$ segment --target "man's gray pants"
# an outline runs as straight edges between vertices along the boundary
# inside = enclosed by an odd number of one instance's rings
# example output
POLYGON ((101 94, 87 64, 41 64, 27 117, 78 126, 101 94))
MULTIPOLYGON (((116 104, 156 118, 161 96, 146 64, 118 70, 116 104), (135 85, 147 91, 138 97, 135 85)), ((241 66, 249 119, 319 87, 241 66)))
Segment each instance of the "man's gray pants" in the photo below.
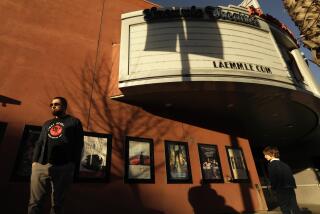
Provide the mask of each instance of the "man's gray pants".
POLYGON ((65 197, 66 193, 73 181, 74 171, 75 167, 73 163, 69 163, 64 165, 56 166, 48 163, 44 165, 37 163, 32 166, 30 197, 28 208, 28 214, 38 214, 42 213, 42 208, 45 201, 45 197, 47 193, 51 192, 51 209, 50 214, 59 214, 63 213, 63 204, 65 197))

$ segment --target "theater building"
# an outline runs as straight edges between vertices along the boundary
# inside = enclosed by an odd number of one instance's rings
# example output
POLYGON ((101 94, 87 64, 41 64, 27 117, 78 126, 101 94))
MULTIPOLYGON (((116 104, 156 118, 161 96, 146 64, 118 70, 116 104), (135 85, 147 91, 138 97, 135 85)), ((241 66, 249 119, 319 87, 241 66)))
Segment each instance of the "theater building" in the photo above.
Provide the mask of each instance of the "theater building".
MULTIPOLYGON (((120 0, 115 3, 105 0, 94 3, 81 0, 64 2, 28 1, 16 3, 5 1, 0 4, 1 17, 4 21, 0 28, 0 103, 0 181, 1 201, 7 213, 24 213, 27 209, 32 150, 42 124, 51 117, 49 103, 54 96, 63 96, 69 101, 68 113, 81 119, 85 132, 85 143, 79 170, 79 178, 71 189, 66 202, 65 213, 208 213, 232 213, 265 211, 273 209, 276 205, 271 194, 265 187, 268 181, 266 169, 261 150, 266 145, 279 145, 282 158, 292 166, 298 186, 297 197, 300 205, 314 212, 319 204, 318 171, 320 159, 318 140, 320 136, 319 122, 320 96, 318 86, 300 52, 297 43, 289 30, 273 17, 262 13, 245 1, 240 5, 175 8, 163 8, 151 2, 139 0, 120 0)), ((253 1, 253 6, 258 7, 257 2, 253 1)), ((45 208, 49 208, 49 200, 45 208)))

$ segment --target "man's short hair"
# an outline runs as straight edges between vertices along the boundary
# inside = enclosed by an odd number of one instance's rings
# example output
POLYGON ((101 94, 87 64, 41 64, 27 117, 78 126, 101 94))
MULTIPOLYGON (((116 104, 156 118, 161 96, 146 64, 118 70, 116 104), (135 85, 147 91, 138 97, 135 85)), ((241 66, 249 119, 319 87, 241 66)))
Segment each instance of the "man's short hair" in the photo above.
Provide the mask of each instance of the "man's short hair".
POLYGON ((59 96, 52 98, 55 99, 59 99, 60 100, 62 104, 65 108, 66 109, 68 104, 66 99, 64 97, 60 97, 59 96))
POLYGON ((274 146, 268 146, 263 150, 263 154, 266 155, 268 155, 275 158, 279 158, 280 156, 280 154, 278 148, 274 146))

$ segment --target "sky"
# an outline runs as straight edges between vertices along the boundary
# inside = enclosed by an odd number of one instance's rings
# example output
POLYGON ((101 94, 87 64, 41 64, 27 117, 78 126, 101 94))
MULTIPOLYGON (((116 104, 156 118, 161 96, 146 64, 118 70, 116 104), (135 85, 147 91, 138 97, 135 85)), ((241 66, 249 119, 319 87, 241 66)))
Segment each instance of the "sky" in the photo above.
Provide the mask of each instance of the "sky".
MULTIPOLYGON (((287 25, 289 29, 293 32, 296 38, 300 37, 299 29, 295 25, 295 24, 291 19, 283 5, 282 0, 259 0, 259 3, 262 9, 265 14, 269 14, 276 18, 283 23, 287 25)), ((154 3, 158 4, 164 7, 173 7, 171 6, 179 7, 189 7, 194 5, 198 7, 213 6, 227 6, 231 4, 236 5, 240 4, 243 0, 148 0, 154 3)), ((320 67, 316 65, 309 61, 310 70, 311 69, 319 85, 320 85, 320 67)), ((301 46, 301 50, 305 55, 308 59, 312 59, 311 52, 307 49, 301 46)))

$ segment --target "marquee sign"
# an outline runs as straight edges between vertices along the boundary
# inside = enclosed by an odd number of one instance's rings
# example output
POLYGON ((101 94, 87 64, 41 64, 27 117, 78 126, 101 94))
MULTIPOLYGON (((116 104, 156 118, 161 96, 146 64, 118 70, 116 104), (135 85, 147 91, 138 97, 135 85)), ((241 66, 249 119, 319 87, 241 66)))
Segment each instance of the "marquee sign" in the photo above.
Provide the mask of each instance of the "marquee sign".
MULTIPOLYGON (((151 8, 141 11, 131 12, 123 15, 122 21, 119 82, 121 88, 149 84, 154 84, 170 82, 205 81, 247 82, 251 83, 271 85, 288 88, 295 84, 289 65, 285 62, 273 33, 265 20, 254 14, 250 16, 245 8, 229 7, 217 7, 209 6, 202 8, 193 6, 186 8, 151 8)), ((289 36, 282 39, 289 40, 289 36)), ((279 33, 285 34, 281 30, 279 33)))
POLYGON ((229 69, 243 71, 250 71, 259 72, 261 73, 272 74, 271 68, 261 65, 256 64, 239 62, 225 61, 213 61, 213 66, 214 68, 225 69, 229 69))
POLYGON ((182 19, 180 18, 189 19, 200 19, 221 20, 226 20, 246 24, 257 27, 260 27, 259 23, 257 18, 244 13, 238 12, 225 11, 218 7, 207 6, 205 9, 197 8, 194 5, 190 8, 172 8, 164 9, 153 7, 150 9, 145 9, 143 12, 145 21, 153 21, 171 19, 182 19))

